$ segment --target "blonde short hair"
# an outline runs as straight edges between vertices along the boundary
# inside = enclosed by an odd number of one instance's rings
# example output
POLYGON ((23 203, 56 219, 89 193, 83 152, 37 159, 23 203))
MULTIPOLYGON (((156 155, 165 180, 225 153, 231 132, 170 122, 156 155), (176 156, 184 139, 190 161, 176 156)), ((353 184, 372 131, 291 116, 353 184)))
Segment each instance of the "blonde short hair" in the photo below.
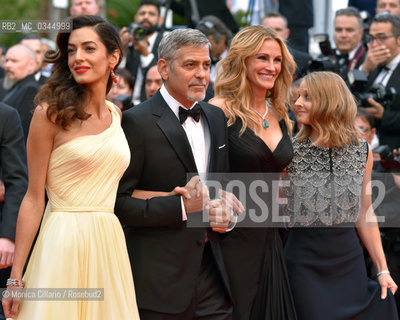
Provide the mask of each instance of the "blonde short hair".
POLYGON ((316 130, 320 133, 317 140, 312 143, 322 145, 328 145, 331 147, 341 147, 353 143, 358 144, 358 134, 355 123, 357 108, 354 98, 348 87, 340 76, 332 72, 314 72, 305 76, 302 81, 306 86, 312 105, 309 117, 310 125, 303 125, 297 136, 298 140, 302 141, 310 137, 312 130, 316 130))

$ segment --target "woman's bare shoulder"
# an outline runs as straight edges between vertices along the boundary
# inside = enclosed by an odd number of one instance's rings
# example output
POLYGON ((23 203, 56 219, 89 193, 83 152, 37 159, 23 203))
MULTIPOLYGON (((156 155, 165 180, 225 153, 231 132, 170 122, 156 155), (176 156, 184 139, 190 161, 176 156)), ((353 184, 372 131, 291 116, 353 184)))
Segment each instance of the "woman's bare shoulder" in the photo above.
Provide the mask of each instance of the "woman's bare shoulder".
POLYGON ((219 107, 224 110, 226 106, 226 99, 222 97, 217 96, 209 100, 209 103, 219 107))
MULTIPOLYGON (((37 105, 35 109, 34 110, 31 125, 30 127, 30 131, 37 129, 42 132, 46 131, 46 133, 53 133, 53 134, 58 131, 59 126, 55 124, 55 122, 49 119, 47 112, 49 107, 47 103, 42 103, 38 105, 37 105)), ((55 114, 54 117, 55 119, 55 114)))

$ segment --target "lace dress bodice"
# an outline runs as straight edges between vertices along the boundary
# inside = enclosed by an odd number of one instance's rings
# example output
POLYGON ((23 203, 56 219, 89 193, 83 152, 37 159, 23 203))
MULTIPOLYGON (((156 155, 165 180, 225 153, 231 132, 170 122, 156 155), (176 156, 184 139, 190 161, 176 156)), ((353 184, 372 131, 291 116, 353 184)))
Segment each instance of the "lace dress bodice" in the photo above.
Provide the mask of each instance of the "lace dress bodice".
POLYGON ((294 157, 287 170, 290 186, 284 189, 284 194, 288 202, 284 207, 284 214, 290 217, 289 226, 326 226, 352 224, 357 220, 360 206, 361 190, 368 152, 368 144, 362 140, 358 145, 354 143, 346 146, 333 148, 325 148, 313 145, 311 139, 299 142, 295 137, 293 141, 294 157))

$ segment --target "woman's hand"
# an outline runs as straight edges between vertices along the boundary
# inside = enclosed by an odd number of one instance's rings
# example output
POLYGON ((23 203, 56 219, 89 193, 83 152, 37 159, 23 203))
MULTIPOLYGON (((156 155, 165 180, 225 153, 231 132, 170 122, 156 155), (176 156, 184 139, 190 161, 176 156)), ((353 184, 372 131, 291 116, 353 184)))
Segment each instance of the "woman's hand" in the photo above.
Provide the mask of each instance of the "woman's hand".
POLYGON ((15 294, 17 290, 24 290, 22 289, 24 288, 7 286, 7 289, 3 292, 2 297, 2 304, 4 313, 6 318, 16 319, 19 313, 19 308, 20 300, 15 300, 12 295, 13 293, 15 294))
POLYGON ((133 192, 131 196, 135 198, 146 200, 149 199, 156 197, 167 196, 182 195, 185 199, 190 199, 190 195, 188 190, 184 187, 176 187, 170 192, 152 191, 136 189, 133 192))
POLYGON ((191 197, 189 191, 184 187, 180 187, 178 186, 174 188, 168 195, 180 195, 187 199, 190 199, 191 197))
POLYGON ((379 283, 381 287, 381 298, 382 300, 386 299, 387 295, 387 289, 391 289, 390 290, 393 294, 393 296, 396 292, 398 287, 390 275, 391 274, 382 274, 378 276, 377 280, 379 283))

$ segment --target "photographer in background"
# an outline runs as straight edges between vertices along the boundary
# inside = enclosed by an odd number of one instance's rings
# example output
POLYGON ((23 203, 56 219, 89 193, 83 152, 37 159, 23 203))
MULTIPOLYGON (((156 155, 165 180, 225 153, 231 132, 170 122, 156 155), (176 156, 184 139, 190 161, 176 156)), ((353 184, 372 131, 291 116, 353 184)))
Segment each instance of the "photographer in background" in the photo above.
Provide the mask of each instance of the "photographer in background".
POLYGON ((110 101, 117 105, 122 111, 129 109, 132 105, 132 97, 135 80, 127 69, 119 68, 115 71, 115 75, 117 79, 117 83, 114 83, 108 93, 106 98, 110 101))
POLYGON ((329 39, 327 39, 320 44, 322 54, 318 59, 313 60, 309 68, 312 71, 332 71, 340 75, 345 81, 347 85, 349 85, 348 74, 349 72, 359 68, 366 56, 366 49, 362 42, 363 32, 363 22, 359 12, 356 8, 352 7, 337 10, 335 14, 334 25, 334 40, 336 47, 336 49, 331 50, 329 39))
POLYGON ((396 15, 386 13, 382 13, 375 16, 370 26, 369 33, 368 53, 361 68, 368 76, 367 88, 371 88, 381 83, 386 89, 394 88, 397 93, 392 101, 384 106, 371 98, 368 99, 369 106, 363 105, 375 118, 379 138, 381 145, 387 145, 392 149, 400 148, 400 68, 399 64, 400 60, 400 17, 396 15))
POLYGON ((197 24, 196 29, 200 30, 204 34, 211 43, 210 52, 211 60, 210 77, 210 81, 214 82, 216 75, 216 63, 223 58, 228 54, 229 47, 233 36, 231 31, 227 27, 218 17, 211 15, 203 17, 201 21, 197 24))
POLYGON ((158 47, 163 35, 163 34, 157 30, 162 21, 160 14, 160 6, 158 2, 154 0, 142 0, 139 5, 138 9, 134 18, 134 22, 129 28, 123 27, 120 32, 120 37, 123 45, 126 49, 120 68, 127 68, 135 78, 135 84, 133 94, 133 104, 135 105, 146 100, 145 87, 144 80, 149 66, 157 62, 158 58, 158 47))

